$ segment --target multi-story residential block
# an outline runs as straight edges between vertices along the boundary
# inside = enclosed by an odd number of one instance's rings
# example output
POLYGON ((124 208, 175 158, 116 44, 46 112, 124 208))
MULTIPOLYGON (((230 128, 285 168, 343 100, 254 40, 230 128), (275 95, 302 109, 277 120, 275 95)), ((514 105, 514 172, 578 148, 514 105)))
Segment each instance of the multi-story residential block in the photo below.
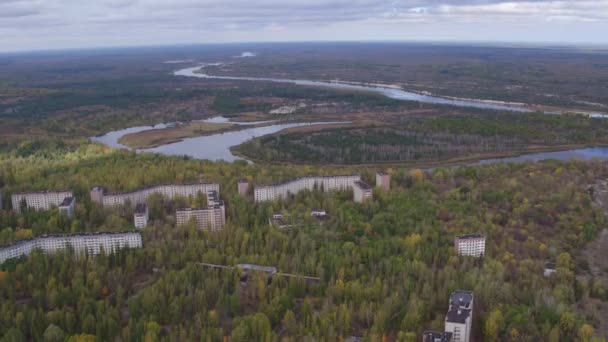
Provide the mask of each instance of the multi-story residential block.
POLYGON ((459 291, 461 290, 453 292, 450 296, 449 307, 445 320, 445 332, 452 333, 452 342, 470 342, 471 338, 472 321, 473 315, 474 299, 473 292, 467 291, 459 291))
POLYGON ((322 190, 326 192, 338 190, 348 190, 352 188, 355 182, 360 180, 360 175, 339 175, 337 176, 317 176, 303 177, 272 185, 266 186, 256 186, 254 190, 254 196, 255 202, 271 201, 280 199, 281 198, 286 198, 291 194, 295 194, 301 191, 307 190, 311 191, 317 189, 322 190))
POLYGON ((65 235, 47 235, 19 241, 0 247, 0 264, 9 259, 16 258, 30 254, 34 249, 39 249, 48 254, 63 250, 71 246, 78 254, 87 253, 90 255, 100 254, 102 250, 106 253, 112 253, 119 249, 126 248, 142 248, 142 238, 140 233, 136 232, 101 232, 99 233, 73 234, 65 235))
POLYGON ((452 333, 448 332, 424 331, 423 336, 423 342, 452 342, 452 333))
POLYGON ((225 224, 225 207, 224 202, 220 200, 217 192, 213 191, 209 191, 207 194, 207 208, 181 208, 176 210, 176 223, 178 226, 187 224, 189 222, 194 218, 198 229, 207 229, 213 231, 220 230, 225 224))
POLYGON ((21 211, 23 202, 27 208, 28 208, 40 211, 45 211, 51 209, 51 208, 60 206, 67 197, 74 197, 72 191, 47 191, 45 192, 29 192, 15 193, 11 195, 12 209, 18 213, 21 211))
POLYGON ((156 193, 163 195, 165 197, 172 199, 178 196, 185 197, 194 197, 200 193, 207 194, 210 190, 219 193, 219 184, 215 183, 194 183, 196 184, 172 185, 161 185, 148 187, 125 193, 106 193, 104 188, 97 186, 92 188, 90 193, 92 201, 102 204, 104 206, 117 206, 129 203, 134 206, 140 203, 145 203, 150 196, 156 193))
POLYGON ((73 197, 66 197, 61 203, 58 207, 60 214, 70 217, 74 215, 75 209, 75 198, 73 197))
POLYGON ((373 198, 373 195, 371 186, 361 181, 356 181, 358 182, 354 182, 353 191, 354 201, 358 203, 362 203, 373 198))
POLYGON ((376 174, 376 186, 381 188, 387 191, 390 190, 390 175, 387 173, 383 172, 379 172, 377 173, 376 174))
POLYGON ((478 234, 469 234, 465 235, 461 235, 456 237, 454 241, 454 246, 458 254, 464 256, 482 257, 485 253, 486 238, 482 235, 478 234))
POLYGON ((247 179, 240 179, 238 183, 238 194, 242 196, 246 196, 248 194, 249 190, 249 183, 247 179))
POLYGON ((148 224, 149 217, 149 213, 148 206, 144 203, 138 203, 134 211, 134 226, 139 229, 145 228, 148 224))

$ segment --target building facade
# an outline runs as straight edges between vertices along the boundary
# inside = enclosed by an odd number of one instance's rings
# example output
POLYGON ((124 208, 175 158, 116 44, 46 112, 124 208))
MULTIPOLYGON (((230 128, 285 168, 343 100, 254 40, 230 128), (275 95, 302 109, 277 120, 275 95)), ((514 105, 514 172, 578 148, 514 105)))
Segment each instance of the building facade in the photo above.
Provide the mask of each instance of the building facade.
POLYGON ((249 190, 249 183, 247 179, 240 179, 238 183, 238 194, 242 196, 246 196, 248 194, 249 190))
POLYGON ((179 226, 184 225, 194 219, 196 223, 196 227, 199 229, 207 229, 211 231, 219 231, 225 224, 225 207, 224 202, 220 200, 217 192, 213 191, 209 191, 207 194, 207 208, 181 208, 176 210, 176 224, 179 226))
POLYGON ((371 186, 361 181, 356 181, 358 182, 354 182, 353 191, 353 198, 354 202, 358 203, 362 203, 373 198, 373 195, 371 186))
POLYGON ((207 194, 210 190, 219 193, 219 184, 215 183, 194 183, 196 184, 172 185, 161 185, 143 188, 132 192, 120 193, 106 193, 104 188, 97 186, 92 188, 90 193, 91 201, 96 202, 108 207, 124 205, 129 202, 134 206, 141 203, 145 203, 150 196, 157 193, 162 195, 167 198, 172 199, 178 196, 185 197, 194 197, 199 193, 207 194))
POLYGON ((100 254, 102 250, 108 253, 112 253, 119 249, 126 248, 142 248, 142 238, 140 233, 136 232, 103 232, 101 233, 73 234, 65 235, 47 235, 25 240, 18 241, 8 245, 0 247, 0 264, 9 259, 16 258, 30 254, 34 249, 41 249, 44 253, 49 254, 66 249, 70 246, 79 254, 86 252, 90 255, 100 254))
POLYGON ((134 213, 134 224, 135 228, 140 229, 141 229, 145 228, 148 224, 149 217, 149 213, 148 206, 144 203, 139 203, 138 205, 137 203, 134 213))
POLYGON ((385 190, 386 191, 390 190, 390 175, 387 173, 383 172, 379 172, 377 173, 376 174, 376 186, 385 190))
POLYGON ((15 193, 11 195, 12 209, 19 214, 21 211, 22 203, 25 203, 27 208, 39 211, 45 211, 49 210, 53 207, 58 207, 63 203, 66 198, 74 197, 72 191, 48 191, 44 192, 29 192, 15 193))
POLYGON ((485 236, 478 234, 469 234, 465 235, 461 235, 456 237, 454 241, 454 246, 458 254, 462 256, 466 256, 481 257, 485 254, 485 250, 486 240, 485 236))
POLYGON ((445 321, 445 332, 452 333, 452 342, 470 342, 471 340, 472 321, 473 315, 474 299, 473 292, 457 290, 450 295, 450 299, 449 306, 445 321))
POLYGON ((286 198, 291 194, 295 194, 301 191, 310 190, 321 189, 326 192, 338 190, 347 190, 352 189, 355 182, 360 180, 360 175, 339 175, 337 176, 318 176, 302 177, 291 180, 285 182, 267 186, 256 186, 254 190, 254 196, 255 202, 272 201, 282 198, 286 198))

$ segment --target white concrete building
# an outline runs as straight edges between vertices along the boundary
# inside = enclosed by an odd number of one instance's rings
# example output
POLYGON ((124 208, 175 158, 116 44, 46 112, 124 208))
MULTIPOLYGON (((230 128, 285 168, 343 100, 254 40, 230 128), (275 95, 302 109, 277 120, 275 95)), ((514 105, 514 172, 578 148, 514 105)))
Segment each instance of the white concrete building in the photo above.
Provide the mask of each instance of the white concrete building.
POLYGON ((148 206, 144 203, 138 203, 134 211, 134 224, 135 228, 141 229, 146 227, 148 224, 149 217, 149 213, 148 206))
POLYGON ((376 172, 376 186, 383 189, 387 191, 390 190, 390 175, 387 173, 382 172, 378 172, 377 174, 376 172))
POLYGON ((53 207, 57 207, 62 204, 65 199, 69 197, 74 197, 72 191, 48 191, 44 192, 29 192, 15 193, 11 195, 12 207, 15 212, 20 213, 22 203, 25 203, 27 208, 39 211, 45 211, 49 210, 53 207))
POLYGON ((458 254, 462 256, 466 256, 481 257, 485 254, 485 250, 486 240, 485 236, 478 234, 469 234, 465 235, 461 235, 456 237, 454 241, 454 246, 458 254))
POLYGON ((225 207, 224 202, 219 199, 217 191, 209 191, 207 194, 207 208, 181 208, 176 210, 176 224, 179 226, 184 225, 191 221, 194 217, 198 229, 207 229, 213 231, 219 231, 225 224, 225 207))
POLYGON ((99 254, 102 250, 106 253, 112 253, 119 249, 126 248, 142 248, 142 238, 140 233, 136 232, 101 232, 99 233, 89 233, 62 235, 47 235, 25 240, 17 241, 11 244, 0 247, 0 264, 11 258, 16 258, 30 254, 32 250, 39 249, 48 254, 63 250, 70 246, 79 254, 86 252, 90 255, 94 255, 99 254))
POLYGON ((318 189, 326 192, 338 190, 347 190, 351 189, 356 181, 360 181, 360 175, 339 175, 337 176, 318 176, 302 177, 276 184, 267 186, 256 186, 254 190, 254 196, 255 202, 272 201, 282 198, 286 198, 291 194, 295 194, 301 191, 318 189))
POLYGON ((450 296, 449 308, 445 320, 445 332, 451 333, 453 342, 471 342, 471 334, 473 314, 474 300, 473 292, 459 290, 452 293, 450 296))
POLYGON ((361 181, 358 181, 354 183, 353 190, 353 200, 357 203, 362 203, 373 198, 373 194, 372 189, 368 184, 361 181))
POLYGON ((176 185, 178 184, 152 186, 125 193, 105 193, 105 189, 98 186, 92 188, 90 193, 92 202, 93 201, 109 207, 123 205, 130 202, 134 206, 140 203, 145 203, 150 196, 156 193, 160 194, 167 198, 172 199, 178 196, 185 197, 194 197, 199 193, 207 194, 210 190, 219 193, 219 184, 215 183, 196 183, 192 184, 176 185))

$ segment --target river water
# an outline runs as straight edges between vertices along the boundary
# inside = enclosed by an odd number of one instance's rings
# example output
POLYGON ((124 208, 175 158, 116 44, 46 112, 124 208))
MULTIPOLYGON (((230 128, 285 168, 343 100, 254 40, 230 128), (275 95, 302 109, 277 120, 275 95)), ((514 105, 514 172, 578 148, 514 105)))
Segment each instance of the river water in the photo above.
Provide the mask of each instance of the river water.
MULTIPOLYGON (((216 161, 223 160, 231 162, 242 159, 232 154, 230 148, 241 144, 251 139, 265 135, 272 134, 288 128, 315 125, 338 124, 336 123, 344 124, 349 122, 311 122, 309 123, 290 123, 269 125, 269 126, 246 128, 241 130, 221 133, 198 137, 186 138, 180 141, 148 149, 136 150, 139 152, 150 152, 159 153, 167 155, 189 156, 198 159, 204 159, 216 161)), ((119 143, 118 140, 125 135, 153 129, 162 129, 170 126, 172 124, 160 124, 153 126, 139 126, 110 132, 98 137, 92 137, 91 141, 98 142, 111 147, 128 149, 130 148, 119 143)), ((227 118, 220 117, 213 118, 200 121, 207 122, 229 122, 227 118)), ((244 126, 258 124, 269 123, 269 121, 259 121, 255 122, 233 122, 244 126)))
POLYGON ((250 77, 228 76, 214 76, 196 72, 206 65, 199 66, 181 69, 174 72, 174 75, 179 76, 213 79, 256 81, 261 81, 283 83, 289 83, 298 85, 324 87, 346 90, 365 91, 376 93, 393 99, 454 106, 495 110, 503 110, 517 112, 531 112, 531 110, 521 105, 516 105, 504 104, 468 99, 456 99, 420 94, 389 87, 359 85, 350 83, 319 81, 289 79, 267 78, 250 77))

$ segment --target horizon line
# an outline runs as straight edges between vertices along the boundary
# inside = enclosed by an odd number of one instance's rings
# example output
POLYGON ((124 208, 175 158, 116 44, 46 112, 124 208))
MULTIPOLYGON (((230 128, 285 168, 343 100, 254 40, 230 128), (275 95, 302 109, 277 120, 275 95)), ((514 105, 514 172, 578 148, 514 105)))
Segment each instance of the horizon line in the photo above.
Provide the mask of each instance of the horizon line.
POLYGON ((52 48, 30 49, 21 49, 4 51, 0 51, 0 55, 38 54, 66 52, 123 49, 143 49, 160 48, 181 47, 214 46, 229 45, 233 46, 242 45, 261 45, 284 44, 313 44, 344 43, 361 43, 365 44, 376 43, 415 44, 426 45, 455 45, 476 47, 531 48, 595 48, 608 49, 608 43, 590 42, 566 42, 544 41, 517 41, 465 40, 375 40, 371 39, 367 40, 345 40, 299 40, 289 41, 285 40, 269 41, 237 41, 215 42, 170 43, 153 44, 111 45, 105 45, 82 47, 68 47, 52 48))

